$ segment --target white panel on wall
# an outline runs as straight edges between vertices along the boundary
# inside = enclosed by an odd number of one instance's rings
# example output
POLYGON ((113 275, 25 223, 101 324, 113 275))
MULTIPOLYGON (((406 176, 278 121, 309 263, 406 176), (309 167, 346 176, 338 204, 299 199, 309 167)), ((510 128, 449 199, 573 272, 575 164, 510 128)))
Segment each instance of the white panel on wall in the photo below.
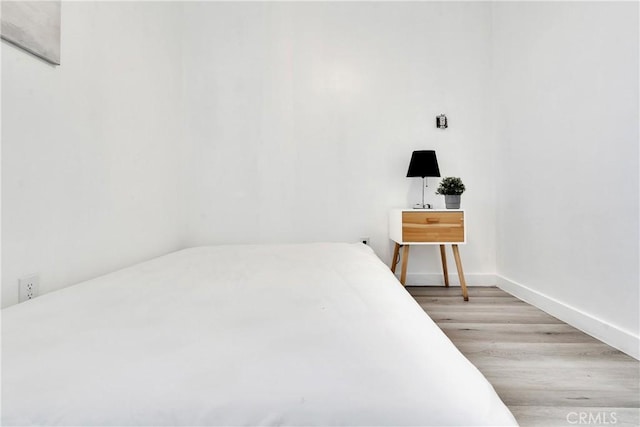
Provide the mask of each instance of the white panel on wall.
MULTIPOLYGON (((352 241, 366 235, 382 259, 388 262, 387 214, 390 207, 409 206, 421 195, 420 181, 404 177, 412 150, 437 149, 443 174, 463 176, 469 188, 462 205, 468 210, 469 244, 461 250, 468 274, 491 274, 495 271, 493 174, 489 112, 489 38, 490 8, 485 4, 402 3, 398 4, 140 3, 70 3, 63 8, 62 46, 66 64, 54 71, 3 44, 3 266, 3 305, 13 304, 17 297, 16 279, 27 273, 41 273, 43 293, 185 245, 250 242, 352 241), (446 132, 434 128, 434 116, 445 111, 452 123, 446 132)), ((436 252, 419 247, 409 267, 414 278, 439 272, 436 252)), ((433 195, 438 179, 432 179, 428 200, 442 207, 441 197, 433 195)))
POLYGON ((40 292, 45 293, 179 248, 182 231, 180 189, 182 136, 180 6, 172 3, 116 2, 67 2, 62 9, 62 54, 66 61, 59 67, 51 67, 2 41, 2 306, 14 304, 18 299, 18 278, 33 273, 40 273, 40 292))
MULTIPOLYGON (((626 340, 626 351, 633 347, 638 358, 638 334, 640 329, 639 258, 639 91, 638 2, 501 3, 494 4, 494 86, 496 90, 496 135, 498 142, 498 201, 497 268, 502 280, 516 290, 521 283, 523 296, 532 295, 549 307, 558 306, 557 316, 562 316, 568 306, 576 319, 586 314, 603 329, 617 329, 616 335, 636 337, 635 342, 626 340)), ((603 338, 600 330, 589 331, 603 338)), ((611 343, 620 347, 621 341, 611 343)))
MULTIPOLYGON (((371 244, 383 260, 390 261, 390 245, 387 233, 387 215, 390 208, 410 206, 421 197, 420 180, 405 177, 412 150, 436 149, 442 173, 463 177, 469 189, 462 199, 469 216, 469 244, 461 250, 467 272, 492 274, 495 270, 495 180, 490 118, 490 5, 483 3, 189 3, 185 5, 184 65, 185 96, 189 111, 186 118, 186 134, 193 151, 189 236, 191 245, 232 242, 356 241, 361 236, 371 236, 371 244), (452 124, 446 131, 435 129, 435 115, 446 112, 452 124)), ((438 252, 432 248, 416 248, 409 267, 412 273, 432 273, 440 271, 438 252)), ((432 178, 428 192, 428 202, 444 208, 443 197, 434 195, 438 180, 432 178)))

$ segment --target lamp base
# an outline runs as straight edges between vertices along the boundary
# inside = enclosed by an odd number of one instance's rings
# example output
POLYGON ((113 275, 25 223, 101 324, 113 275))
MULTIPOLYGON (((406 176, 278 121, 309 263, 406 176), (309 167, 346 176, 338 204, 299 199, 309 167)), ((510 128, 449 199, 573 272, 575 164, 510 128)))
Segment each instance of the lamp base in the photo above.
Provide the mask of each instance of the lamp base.
POLYGON ((423 204, 419 203, 415 205, 414 204, 413 209, 432 209, 432 206, 429 204, 423 204))

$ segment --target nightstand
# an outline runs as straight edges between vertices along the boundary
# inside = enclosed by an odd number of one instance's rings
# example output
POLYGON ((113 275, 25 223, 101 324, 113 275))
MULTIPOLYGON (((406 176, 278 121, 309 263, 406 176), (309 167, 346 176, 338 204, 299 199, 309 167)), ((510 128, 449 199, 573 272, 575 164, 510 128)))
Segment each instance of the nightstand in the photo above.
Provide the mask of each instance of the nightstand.
POLYGON ((461 259, 459 254, 458 245, 466 243, 465 210, 449 209, 441 210, 431 209, 427 210, 409 209, 395 209, 390 212, 389 219, 389 236, 395 243, 391 269, 394 274, 400 253, 400 248, 403 247, 401 274, 400 282, 405 285, 410 245, 440 245, 440 250, 445 286, 449 286, 448 270, 446 261, 445 244, 451 244, 455 260, 464 300, 468 302, 468 294, 461 259))

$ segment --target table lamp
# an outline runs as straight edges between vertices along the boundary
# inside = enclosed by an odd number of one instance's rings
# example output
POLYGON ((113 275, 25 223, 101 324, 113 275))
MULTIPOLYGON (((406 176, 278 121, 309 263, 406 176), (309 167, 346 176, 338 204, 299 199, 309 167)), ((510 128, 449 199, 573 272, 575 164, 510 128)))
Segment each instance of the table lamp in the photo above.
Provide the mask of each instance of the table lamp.
POLYGON ((427 177, 440 177, 440 173, 435 151, 433 150, 422 150, 418 151, 413 151, 407 174, 407 177, 423 177, 422 196, 422 203, 414 205, 414 209, 431 209, 431 204, 425 204, 425 190, 427 186, 427 177))

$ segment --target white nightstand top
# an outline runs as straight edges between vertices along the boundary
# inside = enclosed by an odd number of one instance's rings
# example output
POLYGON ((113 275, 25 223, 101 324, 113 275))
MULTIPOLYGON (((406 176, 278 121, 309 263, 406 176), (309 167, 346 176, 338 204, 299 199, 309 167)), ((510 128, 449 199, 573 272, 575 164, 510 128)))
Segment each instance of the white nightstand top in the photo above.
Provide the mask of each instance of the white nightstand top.
POLYGON ((464 212, 464 209, 426 209, 406 208, 393 208, 392 211, 411 212, 464 212))

